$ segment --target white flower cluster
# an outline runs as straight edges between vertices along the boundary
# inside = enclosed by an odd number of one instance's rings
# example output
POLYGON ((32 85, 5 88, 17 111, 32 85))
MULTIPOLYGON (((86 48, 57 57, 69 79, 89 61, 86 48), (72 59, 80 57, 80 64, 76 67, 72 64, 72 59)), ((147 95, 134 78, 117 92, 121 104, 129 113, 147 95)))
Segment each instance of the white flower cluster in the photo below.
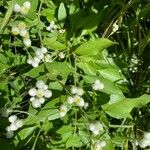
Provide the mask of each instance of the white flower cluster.
POLYGON ((74 96, 69 96, 67 99, 67 104, 64 104, 60 106, 59 110, 60 116, 63 116, 61 117, 65 116, 68 111, 68 103, 70 108, 70 105, 75 104, 76 106, 83 107, 86 109, 88 107, 88 103, 85 103, 84 99, 81 97, 84 93, 84 90, 82 88, 74 86, 72 86, 71 91, 71 92, 73 95, 74 96))
POLYGON ((89 129, 95 136, 100 134, 100 131, 104 130, 103 129, 103 127, 101 123, 97 121, 94 123, 90 123, 89 125, 89 129))
POLYGON ((33 107, 36 108, 40 108, 43 103, 45 102, 46 98, 50 98, 52 95, 52 91, 50 90, 48 90, 48 85, 46 85, 44 81, 40 80, 36 82, 36 86, 35 88, 31 88, 29 91, 29 95, 31 96, 30 100, 32 104, 33 107))
POLYGON ((57 24, 56 26, 54 21, 51 21, 48 27, 46 27, 46 30, 52 32, 57 29, 57 24))
POLYGON ((17 3, 15 4, 13 9, 15 13, 21 13, 23 15, 29 14, 28 13, 31 7, 31 3, 28 1, 27 1, 23 3, 23 6, 21 6, 17 3))
POLYGON ((145 132, 144 135, 143 139, 138 142, 139 146, 142 148, 147 148, 145 147, 150 146, 150 132, 145 132))
POLYGON ((96 142, 95 142, 93 146, 93 150, 102 150, 102 148, 106 146, 106 142, 104 141, 98 141, 96 142))
POLYGON ((26 28, 26 24, 24 22, 20 22, 17 26, 13 26, 11 30, 12 34, 16 36, 19 35, 22 37, 23 37, 23 42, 26 47, 30 47, 31 45, 31 41, 29 37, 29 34, 26 28))
POLYGON ((23 125, 23 124, 22 120, 18 119, 19 118, 15 115, 13 115, 8 118, 8 119, 11 124, 8 126, 6 128, 7 134, 6 132, 6 137, 9 138, 13 137, 14 133, 14 131, 15 131, 22 127, 23 125))
POLYGON ((95 80, 95 81, 92 85, 93 90, 99 91, 103 89, 104 88, 104 84, 99 80, 95 80))
POLYGON ((38 67, 39 64, 41 60, 44 62, 52 62, 52 56, 49 54, 47 54, 47 48, 45 47, 41 47, 43 48, 38 48, 35 52, 35 57, 33 58, 29 58, 27 61, 27 63, 32 65, 34 67, 38 67))

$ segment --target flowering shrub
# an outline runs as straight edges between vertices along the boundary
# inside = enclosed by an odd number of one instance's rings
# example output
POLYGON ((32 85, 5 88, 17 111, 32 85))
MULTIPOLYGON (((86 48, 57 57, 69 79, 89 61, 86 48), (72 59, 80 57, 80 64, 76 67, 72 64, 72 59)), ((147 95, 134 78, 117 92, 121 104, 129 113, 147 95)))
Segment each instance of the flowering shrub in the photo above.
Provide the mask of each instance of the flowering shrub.
POLYGON ((34 150, 38 149, 61 150, 110 150, 145 149, 150 146, 150 124, 149 120, 150 84, 149 76, 150 70, 149 51, 147 50, 149 47, 149 9, 150 2, 130 1, 126 1, 122 0, 118 1, 76 0, 72 1, 68 0, 4 0, 0 0, 0 7, 0 94, 1 98, 0 107, 0 128, 1 132, 0 139, 0 148, 8 150, 19 149, 34 150))

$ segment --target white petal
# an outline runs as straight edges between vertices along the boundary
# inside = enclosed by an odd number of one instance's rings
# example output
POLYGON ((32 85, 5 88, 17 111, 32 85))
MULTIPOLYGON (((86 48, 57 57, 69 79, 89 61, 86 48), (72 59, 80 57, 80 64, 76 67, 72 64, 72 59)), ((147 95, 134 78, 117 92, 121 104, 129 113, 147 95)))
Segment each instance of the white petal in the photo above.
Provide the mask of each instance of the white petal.
POLYGON ((15 13, 16 12, 17 13, 21 11, 21 8, 19 4, 15 4, 13 9, 15 13))
POLYGON ((40 80, 36 82, 36 87, 40 89, 43 89, 45 85, 45 82, 41 80, 40 80))
POLYGON ((31 88, 29 91, 29 95, 33 97, 36 95, 37 90, 35 88, 31 88))
POLYGON ((104 141, 102 141, 99 143, 101 147, 105 147, 106 146, 106 142, 104 141))
POLYGON ((68 97, 67 100, 68 104, 72 104, 74 102, 74 98, 72 97, 68 97))
POLYGON ((73 94, 77 94, 78 92, 78 91, 77 87, 73 86, 72 85, 71 92, 73 94))
POLYGON ((96 136, 97 135, 99 135, 99 130, 95 129, 91 132, 96 136))
POLYGON ((34 108, 38 108, 41 107, 41 102, 40 104, 39 100, 34 100, 33 102, 32 100, 32 105, 34 108))
POLYGON ((31 7, 31 3, 28 1, 27 1, 23 3, 23 6, 28 9, 32 8, 31 7))
POLYGON ((94 123, 90 123, 92 124, 89 124, 89 129, 90 131, 94 131, 96 128, 94 123))
POLYGON ((65 116, 68 110, 67 106, 65 105, 61 105, 59 109, 60 116, 63 117, 65 116))
POLYGON ((21 29, 19 33, 21 35, 19 36, 25 37, 28 33, 26 29, 21 29))
POLYGON ((6 133, 6 137, 8 138, 12 138, 14 136, 14 132, 12 131, 10 131, 6 133))
POLYGON ((84 90, 82 88, 78 87, 77 90, 77 94, 81 96, 84 94, 84 90))
POLYGON ((35 61, 34 62, 33 60, 32 65, 34 68, 38 67, 39 63, 35 61))
POLYGON ((150 132, 145 132, 144 134, 144 138, 149 139, 150 141, 150 132))
POLYGON ((9 131, 7 132, 11 131, 10 126, 7 126, 6 129, 6 131, 9 131))
POLYGON ((17 27, 12 27, 11 31, 13 35, 18 35, 19 33, 19 28, 17 27))
POLYGON ((45 98, 40 98, 38 99, 41 104, 43 104, 45 102, 45 98))
POLYGON ((52 95, 52 91, 50 90, 46 90, 44 95, 46 99, 47 98, 50 98, 52 95))
POLYGON ((46 53, 47 52, 47 48, 46 47, 42 47, 41 49, 42 53, 46 53))
POLYGON ((31 45, 31 40, 29 39, 25 39, 27 38, 23 39, 23 42, 26 47, 30 47, 31 45))
POLYGON ((32 64, 33 62, 33 60, 32 59, 28 59, 27 62, 28 64, 32 64))
POLYGON ((19 128, 20 128, 24 125, 23 124, 22 120, 17 120, 16 122, 15 120, 15 125, 19 128))
POLYGON ((15 115, 13 115, 8 118, 9 122, 13 123, 14 122, 17 120, 17 116, 15 115))
POLYGON ((12 123, 10 126, 11 131, 16 131, 18 128, 15 123, 12 123))

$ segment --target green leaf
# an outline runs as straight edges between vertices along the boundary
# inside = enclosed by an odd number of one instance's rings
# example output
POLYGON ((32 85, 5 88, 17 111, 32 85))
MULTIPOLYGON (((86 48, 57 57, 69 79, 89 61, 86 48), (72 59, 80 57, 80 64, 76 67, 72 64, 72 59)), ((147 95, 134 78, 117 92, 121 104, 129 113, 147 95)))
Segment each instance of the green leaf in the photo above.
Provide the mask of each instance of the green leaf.
POLYGON ((58 9, 58 20, 60 21, 61 27, 63 27, 65 20, 67 16, 66 9, 64 3, 60 3, 60 5, 58 9))
POLYGON ((66 148, 73 147, 81 147, 82 146, 82 142, 80 138, 81 137, 76 134, 75 134, 71 136, 70 136, 66 143, 66 148))
POLYGON ((131 118, 130 112, 131 112, 133 108, 138 107, 145 105, 150 102, 150 95, 144 95, 138 98, 124 98, 115 103, 103 105, 102 107, 105 112, 112 117, 117 118, 119 119, 128 117, 131 118))
POLYGON ((48 48, 52 50, 63 50, 67 48, 66 45, 56 40, 58 39, 54 37, 55 38, 44 38, 43 41, 43 45, 44 45, 48 48))
POLYGON ((25 74, 25 75, 30 77, 33 78, 37 78, 41 76, 42 75, 47 75, 45 74, 48 73, 55 77, 60 76, 64 78, 67 78, 68 75, 70 75, 68 74, 72 72, 72 68, 71 67, 68 63, 62 62, 53 62, 51 63, 46 63, 41 65, 36 68, 31 69, 30 71, 25 74), (46 68, 48 71, 49 72, 46 72, 46 68))
POLYGON ((115 44, 115 43, 109 40, 104 38, 100 38, 100 39, 91 40, 84 43, 75 50, 75 53, 79 55, 83 55, 90 56, 99 54, 100 52, 112 45, 115 44))

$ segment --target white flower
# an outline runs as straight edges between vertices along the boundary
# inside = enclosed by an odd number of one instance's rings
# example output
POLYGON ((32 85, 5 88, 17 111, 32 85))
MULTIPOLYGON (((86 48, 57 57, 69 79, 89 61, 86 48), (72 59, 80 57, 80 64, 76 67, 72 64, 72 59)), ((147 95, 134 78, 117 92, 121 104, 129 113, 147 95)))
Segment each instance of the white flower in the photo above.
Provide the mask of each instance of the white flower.
POLYGON ((72 94, 74 94, 82 96, 84 94, 84 90, 82 88, 74 86, 72 86, 71 91, 72 94))
POLYGON ((144 134, 144 138, 149 139, 150 141, 150 132, 145 132, 144 134))
POLYGON ((59 32, 61 34, 65 33, 66 30, 64 29, 60 29, 59 32))
POLYGON ((14 122, 17 120, 17 116, 15 115, 13 115, 8 118, 9 122, 13 123, 14 122))
POLYGON ((20 32, 18 27, 12 27, 11 31, 13 35, 18 35, 19 33, 20 32))
POLYGON ((8 138, 12 138, 14 136, 14 132, 12 131, 8 131, 6 134, 7 139, 8 138))
POLYGON ((30 47, 31 45, 31 40, 29 38, 25 38, 24 40, 23 38, 23 42, 26 47, 30 47))
POLYGON ((61 59, 65 58, 65 56, 63 52, 60 52, 58 55, 60 58, 61 59))
POLYGON ((69 104, 73 104, 74 102, 74 98, 72 97, 68 97, 67 100, 68 105, 69 104))
POLYGON ((103 130, 103 127, 101 123, 97 121, 94 123, 90 123, 89 125, 89 129, 95 136, 100 134, 100 131, 103 130))
POLYGON ((50 98, 52 96, 52 92, 50 90, 46 90, 44 94, 45 98, 50 98))
POLYGON ((46 29, 47 31, 51 31, 52 33, 56 28, 57 30, 57 26, 56 26, 54 21, 51 21, 50 24, 46 29))
POLYGON ((144 147, 150 146, 150 132, 145 132, 144 134, 144 138, 138 142, 138 143, 141 148, 146 148, 144 147))
POLYGON ((72 98, 74 98, 74 103, 78 106, 83 107, 85 102, 84 102, 83 98, 79 97, 81 96, 76 95, 72 98))
POLYGON ((44 55, 42 51, 40 50, 42 49, 37 49, 35 53, 37 58, 42 59, 43 59, 44 55))
POLYGON ((93 150, 102 150, 102 148, 106 146, 106 142, 104 141, 98 141, 96 142, 95 142, 93 146, 93 150))
POLYGON ((72 86, 71 91, 72 94, 77 94, 78 90, 76 86, 72 86))
POLYGON ((29 95, 32 96, 30 99, 31 102, 33 107, 36 108, 38 108, 42 106, 40 105, 44 103, 46 99, 44 98, 50 98, 52 95, 52 91, 50 90, 48 90, 48 85, 46 85, 44 81, 40 80, 36 82, 36 86, 35 88, 31 88, 29 91, 29 95))
POLYGON ((26 9, 30 9, 31 7, 31 3, 28 1, 27 1, 23 3, 23 5, 26 9))
POLYGON ((44 56, 43 60, 42 58, 43 62, 53 62, 52 57, 50 54, 48 54, 44 55, 44 56))
POLYGON ((33 58, 31 58, 27 60, 27 63, 32 65, 32 66, 36 68, 37 67, 38 67, 40 60, 39 58, 35 57, 33 58))
POLYGON ((37 92, 38 91, 34 88, 31 88, 29 91, 29 95, 31 96, 35 96, 37 92))
POLYGON ((104 88, 104 84, 99 81, 101 80, 96 80, 92 85, 93 90, 102 90, 104 88))
POLYGON ((15 4, 13 9, 15 13, 19 13, 21 10, 21 9, 20 5, 16 3, 17 4, 15 4))
POLYGON ((61 105, 59 109, 60 116, 63 117, 65 116, 68 110, 67 106, 65 105, 61 105))

